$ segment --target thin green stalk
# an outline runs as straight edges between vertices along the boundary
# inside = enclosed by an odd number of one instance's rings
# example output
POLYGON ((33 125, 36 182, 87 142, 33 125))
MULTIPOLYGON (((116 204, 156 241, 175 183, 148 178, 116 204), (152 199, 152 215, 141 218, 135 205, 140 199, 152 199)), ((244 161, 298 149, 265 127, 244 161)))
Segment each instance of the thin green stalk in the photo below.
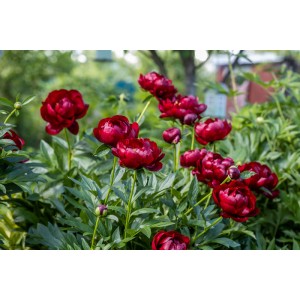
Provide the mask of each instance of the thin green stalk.
POLYGON ((4 122, 4 124, 6 124, 12 115, 15 113, 16 109, 12 110, 12 111, 7 117, 4 122))
POLYGON ((195 138, 195 127, 193 126, 192 134, 191 149, 192 150, 194 150, 195 138))
POLYGON ((71 168, 72 156, 72 151, 70 142, 68 134, 66 127, 64 130, 66 139, 68 146, 68 170, 72 169, 71 168))
POLYGON ((95 225, 93 235, 92 237, 91 248, 89 249, 94 250, 94 245, 96 234, 100 219, 100 216, 98 216, 96 220, 96 224, 95 225))
POLYGON ((132 204, 132 200, 134 192, 135 185, 137 177, 137 171, 134 171, 133 181, 132 184, 130 194, 128 201, 127 208, 126 219, 125 224, 125 228, 124 233, 125 231, 124 239, 125 239, 127 235, 127 231, 130 219, 132 204))
POLYGON ((176 170, 178 170, 180 157, 181 143, 182 142, 180 142, 176 144, 176 170))
MULTIPOLYGON (((104 205, 106 205, 108 201, 109 196, 112 189, 112 187, 114 180, 115 174, 115 170, 117 162, 117 157, 114 157, 113 164, 112 174, 110 180, 109 188, 105 199, 104 201, 104 205)), ((96 220, 95 226, 94 229, 92 238, 91 247, 90 249, 92 250, 94 249, 94 245, 96 234, 100 219, 100 216, 98 216, 96 220)))
MULTIPOLYGON (((195 207, 200 204, 206 199, 207 199, 206 205, 205 205, 204 209, 206 209, 208 205, 209 201, 213 191, 213 189, 211 189, 209 193, 202 198, 195 204, 184 213, 184 215, 188 215, 193 209, 195 207)), ((228 181, 230 181, 230 177, 228 175, 223 182, 222 181, 221 185, 227 182, 228 181)))
POLYGON ((106 205, 111 191, 112 190, 112 186, 114 181, 115 174, 115 170, 117 162, 117 157, 114 157, 113 164, 112 173, 111 175, 109 188, 105 199, 104 201, 104 205, 106 205))
POLYGON ((174 144, 173 147, 174 153, 173 157, 174 161, 173 168, 174 166, 174 174, 176 172, 177 168, 176 164, 177 158, 177 153, 175 152, 177 152, 176 148, 176 144, 174 144))
POLYGON ((283 122, 285 120, 281 107, 280 102, 278 100, 276 95, 273 97, 277 106, 280 116, 283 122))
POLYGON ((219 218, 212 223, 212 224, 207 227, 198 235, 193 239, 193 242, 197 240, 197 239, 203 235, 211 228, 220 222, 220 221, 224 218, 220 217, 219 218))
POLYGON ((143 116, 149 106, 151 102, 152 97, 151 99, 150 97, 150 99, 146 104, 138 119, 137 118, 137 123, 139 123, 143 116))
MULTIPOLYGON (((235 79, 232 66, 231 61, 231 56, 229 52, 228 53, 228 64, 230 75, 231 80, 231 84, 233 91, 237 92, 237 88, 235 79)), ((239 111, 239 109, 237 100, 237 96, 235 94, 233 97, 233 101, 236 112, 237 114, 239 111)))
POLYGON ((205 200, 208 198, 209 200, 212 194, 212 189, 209 193, 202 198, 195 204, 184 213, 184 215, 188 215, 193 209, 195 207, 199 205, 205 200))

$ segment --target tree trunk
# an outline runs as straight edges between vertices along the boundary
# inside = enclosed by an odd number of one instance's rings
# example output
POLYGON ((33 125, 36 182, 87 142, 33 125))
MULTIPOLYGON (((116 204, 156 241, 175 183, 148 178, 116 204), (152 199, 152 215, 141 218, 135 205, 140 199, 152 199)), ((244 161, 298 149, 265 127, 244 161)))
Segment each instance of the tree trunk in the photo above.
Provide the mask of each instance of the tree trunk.
POLYGON ((191 95, 195 96, 196 94, 196 74, 195 55, 195 51, 193 50, 186 50, 182 51, 178 50, 183 65, 185 76, 186 95, 191 95))

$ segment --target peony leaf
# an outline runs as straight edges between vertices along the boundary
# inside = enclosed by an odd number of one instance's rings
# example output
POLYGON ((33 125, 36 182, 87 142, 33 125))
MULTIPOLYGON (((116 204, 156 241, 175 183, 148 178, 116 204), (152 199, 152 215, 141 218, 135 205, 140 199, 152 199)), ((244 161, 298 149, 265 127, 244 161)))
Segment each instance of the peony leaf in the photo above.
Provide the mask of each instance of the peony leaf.
POLYGON ((247 179, 256 174, 255 172, 251 171, 245 171, 241 173, 240 176, 241 179, 247 179))

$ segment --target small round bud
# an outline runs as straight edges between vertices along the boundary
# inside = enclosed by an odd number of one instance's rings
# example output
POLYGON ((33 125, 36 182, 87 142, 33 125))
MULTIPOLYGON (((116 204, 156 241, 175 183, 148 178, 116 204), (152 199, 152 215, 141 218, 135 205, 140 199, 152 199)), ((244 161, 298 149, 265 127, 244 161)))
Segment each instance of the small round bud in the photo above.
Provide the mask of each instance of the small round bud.
POLYGON ((170 128, 164 131, 162 137, 163 135, 163 139, 168 143, 173 144, 171 143, 176 144, 180 141, 181 137, 181 132, 178 128, 175 127, 171 128, 170 128))
POLYGON ((229 168, 228 171, 228 176, 232 179, 239 179, 240 177, 240 172, 238 168, 234 166, 233 166, 229 168))
POLYGON ((258 117, 257 116, 256 121, 258 124, 262 124, 264 122, 264 118, 262 117, 258 117))
POLYGON ((108 212, 107 206, 102 204, 100 205, 96 208, 95 213, 97 216, 106 216, 108 212))
POLYGON ((21 102, 17 102, 14 104, 14 108, 17 110, 20 110, 22 107, 22 103, 21 102))

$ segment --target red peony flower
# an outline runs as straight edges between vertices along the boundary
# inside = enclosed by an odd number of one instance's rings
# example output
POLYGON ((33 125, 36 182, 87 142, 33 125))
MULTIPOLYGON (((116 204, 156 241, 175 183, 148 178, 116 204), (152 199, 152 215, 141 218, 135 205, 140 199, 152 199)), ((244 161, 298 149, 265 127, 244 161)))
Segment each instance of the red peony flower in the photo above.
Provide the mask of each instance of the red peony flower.
POLYGON ((150 93, 158 99, 163 99, 172 98, 176 95, 177 90, 172 83, 172 81, 162 75, 159 74, 155 72, 151 72, 145 75, 140 74, 140 76, 138 80, 138 82, 143 89, 150 92, 150 93))
POLYGON ((165 231, 160 231, 153 237, 152 244, 152 250, 187 250, 187 249, 189 245, 190 241, 189 237, 183 235, 175 231, 171 231, 167 232, 165 231))
POLYGON ((43 103, 41 109, 40 108, 42 118, 48 122, 46 128, 46 132, 51 135, 55 135, 59 133, 63 128, 67 128, 73 134, 78 134, 79 126, 76 120, 84 117, 88 109, 88 105, 83 102, 82 95, 76 90, 68 90, 63 89, 59 90, 51 91, 43 103))
POLYGON ((25 144, 25 142, 22 138, 18 136, 16 132, 12 130, 9 130, 9 132, 7 132, 3 135, 3 139, 9 139, 13 141, 14 141, 15 144, 18 149, 21 150, 25 144))
POLYGON ((203 149, 199 150, 201 149, 189 150, 187 151, 180 156, 180 162, 181 166, 187 168, 192 167, 196 168, 198 160, 202 160, 207 153, 207 150, 203 148, 203 149))
POLYGON ((101 142, 108 145, 115 147, 119 141, 129 138, 137 138, 139 133, 139 127, 138 123, 134 122, 135 123, 130 124, 128 119, 124 116, 120 115, 117 115, 110 118, 106 118, 101 120, 100 121, 97 128, 94 128, 93 132, 95 137, 101 142))
POLYGON ((222 184, 214 188, 212 194, 214 201, 222 210, 221 216, 225 218, 231 218, 238 222, 243 222, 247 221, 249 217, 256 216, 259 212, 258 208, 256 208, 256 198, 247 185, 239 181, 234 180, 229 183, 222 184))
POLYGON ((178 95, 175 97, 159 101, 159 109, 161 112, 160 118, 168 118, 179 119, 182 124, 190 125, 194 123, 197 119, 201 117, 200 114, 204 112, 207 108, 206 104, 199 103, 198 98, 193 96, 184 96, 178 95))
POLYGON ((181 133, 180 129, 173 127, 174 128, 170 128, 164 131, 162 135, 165 142, 172 144, 176 144, 180 141, 181 137, 181 133))
POLYGON ((145 168, 151 171, 159 171, 163 166, 160 160, 166 155, 162 151, 157 145, 156 143, 146 138, 130 138, 118 142, 116 147, 112 148, 112 152, 115 156, 119 157, 119 162, 120 166, 135 169, 145 168))
POLYGON ((192 171, 193 175, 196 175, 198 181, 208 184, 212 188, 217 186, 221 184, 225 180, 228 175, 228 169, 234 165, 234 161, 230 158, 223 158, 220 154, 211 152, 207 152, 207 153, 203 158, 198 160, 196 168, 192 171))
POLYGON ((232 127, 226 120, 223 121, 217 118, 215 120, 211 119, 208 119, 204 122, 196 123, 195 126, 195 137, 198 142, 203 145, 205 145, 211 142, 224 139, 230 132, 232 127))
POLYGON ((246 179, 243 179, 243 182, 251 189, 252 189, 257 192, 261 192, 267 197, 271 199, 276 198, 279 194, 279 190, 274 190, 276 186, 278 183, 278 178, 276 174, 272 172, 268 166, 267 165, 263 165, 258 162, 249 162, 251 163, 246 163, 238 167, 241 173, 245 171, 251 171, 257 173, 246 179), (263 188, 267 189, 270 193, 261 190, 261 188, 263 188))

